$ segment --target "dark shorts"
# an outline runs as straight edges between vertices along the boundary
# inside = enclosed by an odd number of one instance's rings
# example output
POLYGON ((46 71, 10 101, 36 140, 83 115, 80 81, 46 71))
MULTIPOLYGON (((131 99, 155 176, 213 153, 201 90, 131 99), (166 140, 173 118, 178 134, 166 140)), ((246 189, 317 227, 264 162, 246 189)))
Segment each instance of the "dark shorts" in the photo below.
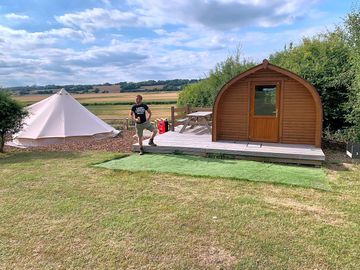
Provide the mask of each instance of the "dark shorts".
POLYGON ((146 121, 146 122, 140 124, 136 123, 135 125, 136 131, 137 136, 140 138, 144 137, 143 136, 143 132, 145 128, 146 129, 152 132, 157 131, 155 128, 150 122, 146 121))

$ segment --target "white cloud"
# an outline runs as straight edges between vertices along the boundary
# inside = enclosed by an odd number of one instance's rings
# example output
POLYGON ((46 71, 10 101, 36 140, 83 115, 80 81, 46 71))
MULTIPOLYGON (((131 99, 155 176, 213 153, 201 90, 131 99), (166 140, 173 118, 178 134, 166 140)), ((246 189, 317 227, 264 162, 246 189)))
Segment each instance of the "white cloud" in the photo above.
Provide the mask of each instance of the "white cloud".
POLYGON ((81 42, 86 43, 95 41, 95 37, 92 33, 84 31, 79 30, 75 30, 71 28, 59 28, 57 29, 52 29, 48 31, 43 32, 44 37, 45 36, 49 36, 65 38, 76 39, 81 40, 81 42))
POLYGON ((174 24, 191 24, 204 26, 208 28, 222 30, 238 29, 244 26, 250 25, 254 25, 266 27, 279 25, 285 23, 291 23, 297 18, 303 16, 317 0, 274 0, 270 1, 266 0, 177 0, 170 1, 166 0, 128 0, 128 4, 135 7, 138 13, 142 15, 144 20, 148 22, 152 20, 158 24, 160 21, 163 25, 167 23, 174 24))
POLYGON ((3 42, 0 43, 0 47, 3 51, 7 51, 11 50, 15 48, 21 48, 24 46, 28 47, 46 45, 53 44, 56 40, 48 35, 44 35, 44 33, 38 32, 33 32, 33 33, 22 30, 14 29, 0 25, 0 37, 3 42))
POLYGON ((264 27, 277 26, 283 24, 288 24, 305 15, 318 0, 275 0, 271 1, 263 0, 254 0, 250 1, 238 0, 175 0, 171 1, 165 0, 128 0, 128 4, 131 8, 131 11, 124 11, 117 9, 113 9, 95 8, 73 13, 68 13, 54 18, 59 22, 69 27, 77 27, 82 29, 91 30, 110 28, 135 27, 145 26, 148 27, 160 27, 167 24, 193 26, 200 26, 216 30, 235 30, 250 25, 264 27))
POLYGON ((55 18, 58 22, 63 24, 69 27, 77 27, 86 30, 91 30, 107 28, 117 28, 133 26, 141 25, 138 16, 131 12, 125 12, 115 9, 109 10, 101 8, 94 8, 92 9, 87 9, 83 11, 75 13, 71 13, 65 14, 61 16, 56 16, 55 18))
POLYGON ((87 50, 74 53, 73 55, 64 59, 64 63, 68 65, 80 66, 85 67, 98 67, 112 65, 118 65, 124 68, 132 64, 139 64, 148 57, 144 54, 138 51, 133 51, 125 46, 115 44, 105 47, 94 47, 87 50))
POLYGON ((29 32, 25 30, 19 29, 14 29, 0 25, 0 48, 4 51, 8 51, 12 49, 17 49, 26 48, 28 49, 41 47, 45 46, 49 46, 54 44, 63 38, 67 39, 78 40, 84 43, 94 41, 95 37, 90 33, 84 31, 71 29, 72 28, 65 28, 51 29, 47 31, 41 32, 29 32))
POLYGON ((13 13, 7 13, 9 14, 5 14, 4 17, 9 20, 25 20, 29 19, 29 16, 25 15, 21 15, 13 13))

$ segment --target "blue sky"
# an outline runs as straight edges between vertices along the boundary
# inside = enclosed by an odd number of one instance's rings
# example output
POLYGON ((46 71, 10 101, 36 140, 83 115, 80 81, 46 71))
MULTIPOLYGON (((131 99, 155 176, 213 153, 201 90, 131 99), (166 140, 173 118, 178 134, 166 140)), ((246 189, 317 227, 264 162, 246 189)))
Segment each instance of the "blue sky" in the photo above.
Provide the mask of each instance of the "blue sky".
POLYGON ((138 81, 152 79, 201 78, 218 62, 224 59, 239 47, 245 57, 259 62, 271 53, 282 49, 287 42, 298 42, 304 36, 312 36, 327 29, 333 29, 336 24, 340 24, 345 16, 351 9, 353 1, 307 0, 164 0, 135 0, 129 1, 101 0, 0 0, 0 86, 60 84, 87 84, 126 81, 138 81))

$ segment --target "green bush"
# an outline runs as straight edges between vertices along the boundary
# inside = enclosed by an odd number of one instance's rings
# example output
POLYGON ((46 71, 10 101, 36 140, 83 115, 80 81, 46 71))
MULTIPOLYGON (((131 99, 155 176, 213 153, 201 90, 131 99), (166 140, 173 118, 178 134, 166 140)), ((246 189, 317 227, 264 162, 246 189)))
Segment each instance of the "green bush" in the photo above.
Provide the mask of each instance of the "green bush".
POLYGON ((323 138, 326 140, 337 142, 341 143, 354 142, 357 135, 356 136, 356 131, 354 127, 348 127, 350 128, 340 129, 335 131, 331 131, 329 128, 325 128, 323 132, 323 138))
POLYGON ((323 107, 324 127, 328 128, 333 131, 347 127, 346 115, 350 112, 347 106, 354 73, 350 61, 351 50, 346 43, 346 39, 343 31, 339 28, 334 31, 318 35, 312 38, 304 38, 298 46, 293 46, 291 44, 283 50, 270 55, 269 59, 271 63, 287 69, 299 75, 309 81, 318 91, 321 97, 323 107))
POLYGON ((195 106, 204 107, 202 106, 211 107, 213 104, 217 94, 223 85, 240 73, 254 66, 256 64, 253 62, 245 59, 241 60, 241 56, 239 50, 234 54, 235 55, 230 56, 224 61, 217 64, 214 69, 210 71, 208 78, 205 79, 193 84, 188 85, 180 92, 178 100, 178 105, 181 106, 188 104, 195 106))
POLYGON ((353 136, 353 142, 360 142, 360 8, 357 8, 348 14, 345 20, 345 29, 346 33, 347 43, 351 51, 351 55, 350 59, 354 74, 350 92, 349 97, 348 107, 350 112, 347 116, 348 122, 352 124, 353 136))
POLYGON ((5 141, 6 136, 14 134, 19 131, 22 127, 22 120, 27 114, 22 105, 13 99, 11 97, 8 93, 0 90, 0 152, 3 152, 5 141))

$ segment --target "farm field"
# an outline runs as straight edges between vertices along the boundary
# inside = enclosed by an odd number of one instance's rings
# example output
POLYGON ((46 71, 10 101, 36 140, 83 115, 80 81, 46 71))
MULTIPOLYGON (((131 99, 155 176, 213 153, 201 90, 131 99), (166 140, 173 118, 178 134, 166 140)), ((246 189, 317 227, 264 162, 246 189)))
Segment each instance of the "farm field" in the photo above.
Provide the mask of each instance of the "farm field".
MULTIPOLYGON (((141 94, 144 98, 144 102, 155 101, 176 101, 178 96, 178 92, 151 92, 153 93, 145 92, 139 92, 137 93, 102 93, 94 94, 96 93, 86 94, 74 94, 73 97, 77 99, 81 103, 100 103, 123 102, 133 102, 137 94, 141 94)), ((28 105, 39 101, 48 97, 50 95, 28 95, 24 96, 15 96, 15 99, 24 102, 28 105)))
POLYGON ((98 163, 121 156, 115 153, 103 152, 35 152, 16 152, 0 155, 0 265, 2 269, 136 269, 140 266, 144 269, 357 269, 360 264, 359 250, 360 242, 360 165, 343 164, 335 161, 324 166, 332 191, 327 191, 283 185, 216 178, 182 176, 164 173, 117 171, 93 167, 98 163))
POLYGON ((96 88, 100 90, 101 91, 108 91, 110 93, 119 93, 120 89, 120 86, 118 85, 95 85, 94 87, 93 85, 93 90, 97 89, 96 88))
MULTIPOLYGON (((99 117, 104 120, 111 119, 121 119, 128 118, 131 105, 89 105, 85 107, 99 117)), ((149 105, 152 112, 152 120, 154 120, 160 118, 170 118, 170 113, 171 115, 170 108, 172 106, 174 106, 174 104, 152 104, 154 105, 149 105)))
MULTIPOLYGON (((131 105, 114 105, 111 103, 120 102, 127 102, 132 103, 137 94, 141 94, 144 98, 144 102, 153 102, 155 101, 164 102, 168 101, 173 103, 177 100, 178 92, 158 92, 154 93, 142 92, 140 93, 124 93, 90 94, 78 94, 73 96, 81 103, 86 104, 86 108, 99 117, 105 120, 109 119, 128 118, 131 105), (95 103, 102 103, 99 105, 91 105, 95 103)), ((150 106, 153 114, 152 119, 154 120, 158 118, 170 118, 170 107, 176 104, 151 104, 150 106)), ((44 95, 34 95, 30 96, 16 96, 15 98, 20 101, 24 102, 29 105, 48 97, 44 95)))

